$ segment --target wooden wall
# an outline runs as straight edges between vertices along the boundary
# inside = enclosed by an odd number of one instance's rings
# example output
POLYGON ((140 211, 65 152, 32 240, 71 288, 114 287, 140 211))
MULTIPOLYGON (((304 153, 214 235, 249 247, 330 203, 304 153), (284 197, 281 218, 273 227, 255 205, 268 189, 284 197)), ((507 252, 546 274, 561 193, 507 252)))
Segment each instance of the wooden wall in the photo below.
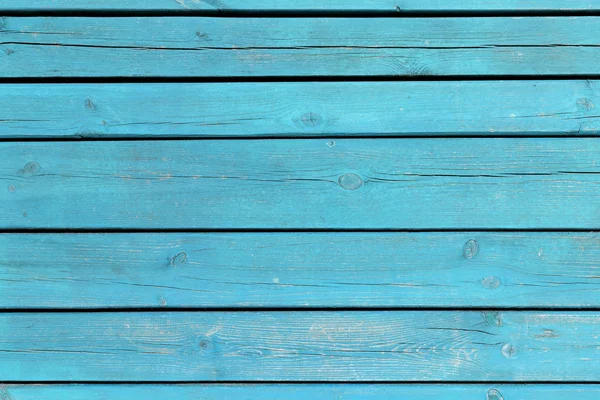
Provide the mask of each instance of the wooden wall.
POLYGON ((66 399, 301 400, 308 399, 588 400, 600 395, 600 141, 600 3, 589 0, 505 1, 380 0, 350 1, 229 0, 33 1, 0 0, 0 319, 0 400, 66 399))

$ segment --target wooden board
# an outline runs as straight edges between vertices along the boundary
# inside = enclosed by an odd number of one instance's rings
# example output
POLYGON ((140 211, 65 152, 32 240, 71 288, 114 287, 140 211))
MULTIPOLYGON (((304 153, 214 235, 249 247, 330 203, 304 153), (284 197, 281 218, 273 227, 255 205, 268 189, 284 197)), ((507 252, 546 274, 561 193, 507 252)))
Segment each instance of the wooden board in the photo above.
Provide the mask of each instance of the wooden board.
POLYGON ((67 400, 162 400, 170 398, 182 400, 303 400, 309 398, 328 400, 428 400, 436 398, 448 400, 481 400, 532 399, 541 398, 545 400, 588 400, 600 395, 600 387, 596 385, 542 385, 538 384, 522 385, 486 385, 476 384, 462 385, 424 384, 404 385, 382 384, 287 384, 283 385, 269 384, 222 384, 110 385, 102 384, 52 385, 43 384, 39 385, 8 385, 0 386, 0 399, 3 394, 7 400, 67 400))
POLYGON ((600 241, 595 233, 500 233, 467 232, 463 233, 294 233, 144 234, 0 234, 0 308, 54 308, 170 307, 300 307, 568 307, 600 307, 600 289, 599 285, 600 241))
POLYGON ((399 13, 417 11, 439 11, 443 12, 464 11, 501 11, 524 10, 531 11, 548 10, 564 12, 572 10, 600 10, 600 5, 592 0, 547 0, 542 2, 538 0, 458 0, 450 2, 446 0, 367 0, 363 1, 343 0, 329 0, 325 1, 311 0, 301 2, 288 0, 129 0, 125 2, 114 0, 32 0, 25 2, 17 0, 0 0, 0 10, 19 11, 31 10, 35 11, 50 10, 96 10, 119 11, 144 10, 173 11, 184 11, 193 10, 226 12, 239 10, 244 11, 259 11, 263 10, 290 11, 378 11, 399 13))
POLYGON ((0 174, 4 182, 0 197, 3 211, 0 215, 0 228, 16 229, 407 229, 596 229, 600 227, 600 188, 598 175, 600 166, 600 142, 594 139, 363 139, 148 141, 86 142, 5 142, 0 144, 0 174))
POLYGON ((51 17, 40 18, 6 17, 0 21, 1 54, 0 77, 184 77, 319 76, 391 76, 554 75, 598 75, 600 61, 600 17, 486 18, 204 18, 177 17, 95 18, 51 17))
POLYGON ((134 313, 0 313, 0 350, 3 362, 0 366, 0 380, 5 381, 256 381, 492 381, 596 382, 600 371, 600 312, 528 312, 388 311, 360 312, 346 312, 134 313))
POLYGON ((598 81, 563 80, 555 81, 372 82, 296 82, 242 83, 54 84, 0 84, 0 138, 57 138, 90 137, 110 138, 147 137, 235 137, 372 136, 571 135, 596 135, 600 129, 598 81))

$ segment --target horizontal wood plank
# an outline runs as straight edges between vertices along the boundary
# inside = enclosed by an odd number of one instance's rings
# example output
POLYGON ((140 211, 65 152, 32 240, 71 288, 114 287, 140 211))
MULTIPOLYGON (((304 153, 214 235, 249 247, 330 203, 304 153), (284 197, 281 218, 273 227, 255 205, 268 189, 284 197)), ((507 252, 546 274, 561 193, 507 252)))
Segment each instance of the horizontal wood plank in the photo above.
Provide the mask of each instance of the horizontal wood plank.
POLYGON ((40 385, 8 385, 0 386, 0 394, 11 400, 66 400, 161 400, 172 398, 183 400, 282 400, 297 400, 311 398, 326 400, 429 400, 436 398, 448 400, 499 400, 509 399, 588 400, 600 395, 600 387, 596 385, 544 385, 540 384, 518 385, 493 385, 471 384, 467 385, 421 384, 402 385, 384 384, 287 384, 161 384, 121 385, 99 384, 40 385))
POLYGON ((93 10, 126 11, 144 10, 177 11, 193 10, 226 12, 231 11, 296 11, 386 11, 398 13, 416 11, 495 11, 518 10, 536 11, 541 10, 559 11, 576 10, 600 10, 600 5, 592 0, 548 0, 541 2, 537 0, 458 0, 450 2, 446 0, 365 0, 360 2, 351 0, 329 0, 325 1, 309 0, 300 2, 291 0, 180 0, 129 0, 125 2, 114 0, 32 0, 25 2, 17 0, 0 0, 0 10, 15 11, 30 10, 34 11, 59 10, 93 10))
POLYGON ((0 138, 53 138, 92 137, 111 138, 144 137, 232 137, 355 136, 374 135, 378 136, 513 135, 596 135, 600 129, 600 118, 596 105, 600 105, 600 96, 597 81, 562 81, 373 82, 273 82, 269 83, 69 84, 0 84, 0 138))
POLYGON ((600 240, 595 233, 500 233, 467 232, 463 233, 289 233, 149 234, 0 234, 0 308, 39 309, 69 308, 156 307, 388 307, 600 307, 599 267, 600 263, 600 240))
POLYGON ((7 381, 261 381, 515 381, 574 382, 597 381, 600 370, 600 313, 594 312, 386 311, 340 312, 137 313, 0 313, 0 350, 3 362, 0 366, 0 380, 7 381))
POLYGON ((600 227, 600 184, 600 142, 592 138, 527 139, 362 139, 148 141, 46 142, 4 142, 0 144, 0 176, 4 183, 0 196, 3 211, 0 215, 0 228, 10 229, 341 229, 595 229, 600 227))
POLYGON ((488 18, 234 18, 147 17, 125 18, 27 17, 5 17, 0 24, 0 77, 159 77, 344 76, 390 76, 553 75, 587 75, 600 73, 600 17, 488 18))

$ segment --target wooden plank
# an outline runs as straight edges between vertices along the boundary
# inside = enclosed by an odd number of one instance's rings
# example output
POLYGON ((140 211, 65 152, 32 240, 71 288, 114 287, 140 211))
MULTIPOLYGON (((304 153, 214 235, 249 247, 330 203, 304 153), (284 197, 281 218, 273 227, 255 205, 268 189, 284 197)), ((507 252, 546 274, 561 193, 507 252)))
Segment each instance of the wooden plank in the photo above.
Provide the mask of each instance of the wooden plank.
POLYGON ((154 234, 0 234, 0 308, 53 308, 172 307, 546 307, 600 307, 600 286, 597 281, 600 261, 600 241, 594 233, 501 233, 468 232, 464 233, 282 233, 154 234))
POLYGON ((600 17, 492 18, 236 18, 160 17, 114 18, 109 21, 105 18, 46 17, 42 18, 5 17, 1 23, 0 36, 3 61, 0 65, 0 77, 128 77, 151 76, 167 77, 334 76, 385 76, 558 75, 598 74, 600 61, 600 17))
POLYGON ((120 229, 456 229, 596 229, 600 227, 599 180, 600 142, 592 138, 527 139, 358 139, 149 141, 45 142, 5 142, 0 144, 0 175, 5 183, 0 198, 4 210, 0 215, 0 227, 7 229, 120 229))
POLYGON ((428 400, 435 398, 450 400, 484 400, 529 399, 541 398, 545 400, 588 400, 600 395, 600 387, 596 385, 544 385, 540 384, 520 385, 490 385, 472 384, 468 385, 422 384, 401 385, 385 384, 287 384, 283 385, 273 384, 149 384, 135 385, 85 384, 55 385, 40 384, 36 385, 8 385, 0 386, 0 394, 11 400, 37 400, 42 398, 48 400, 107 400, 163 400, 167 398, 174 398, 182 400, 255 400, 259 398, 266 400, 303 400, 309 398, 328 400, 395 400, 399 399, 428 400))
POLYGON ((3 362, 0 366, 0 380, 5 381, 130 381, 324 381, 511 381, 578 382, 597 381, 600 371, 599 312, 364 311, 346 312, 266 312, 214 313, 210 312, 146 313, 0 313, 0 347, 3 362))
POLYGON ((194 137, 327 136, 402 135, 416 136, 473 135, 596 135, 600 130, 600 118, 596 107, 600 102, 597 81, 561 81, 368 82, 202 83, 136 84, 0 84, 0 138, 91 137, 115 138, 136 137, 194 137))
POLYGON ((282 11, 372 11, 392 12, 435 11, 447 12, 458 11, 498 11, 515 10, 536 11, 543 10, 547 11, 600 10, 600 5, 592 0, 548 0, 541 2, 537 0, 459 0, 450 2, 446 0, 366 0, 358 2, 351 0, 329 0, 325 1, 309 0, 301 2, 289 0, 213 0, 209 1, 197 0, 129 0, 125 2, 114 0, 32 0, 25 2, 17 0, 0 0, 0 10, 5 11, 92 10, 125 11, 145 10, 178 11, 194 10, 227 12, 228 11, 259 11, 263 10, 282 11))

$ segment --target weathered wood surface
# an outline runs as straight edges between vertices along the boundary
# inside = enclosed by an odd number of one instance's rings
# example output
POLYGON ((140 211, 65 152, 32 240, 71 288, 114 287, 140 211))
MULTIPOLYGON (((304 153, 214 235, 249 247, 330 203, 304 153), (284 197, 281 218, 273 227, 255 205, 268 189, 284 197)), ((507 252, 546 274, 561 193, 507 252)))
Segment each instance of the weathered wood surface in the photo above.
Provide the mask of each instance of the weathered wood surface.
POLYGON ((325 1, 309 0, 300 2, 291 0, 150 0, 130 0, 126 1, 108 0, 32 0, 25 2, 18 0, 0 0, 0 10, 19 11, 36 10, 97 10, 120 11, 141 10, 178 11, 194 10, 226 12, 239 10, 244 11, 350 11, 386 11, 398 13, 416 11, 439 11, 443 12, 464 11, 509 11, 514 10, 541 11, 600 10, 600 5, 592 0, 487 0, 457 0, 453 1, 443 0, 366 0, 362 1, 348 0, 329 0, 325 1))
POLYGON ((463 233, 287 233, 147 234, 0 234, 0 308, 24 308, 197 307, 551 307, 600 307, 600 241, 595 233, 500 233, 467 232, 463 233))
POLYGON ((5 17, 0 24, 0 77, 115 77, 157 76, 164 77, 335 76, 394 76, 549 75, 587 75, 600 73, 600 17, 488 18, 236 18, 145 17, 127 18, 27 17, 5 17))
POLYGON ((532 138, 536 136, 592 136, 600 127, 595 77, 600 76, 600 6, 587 0, 486 0, 314 1, 234 0, 30 1, 0 0, 0 10, 12 15, 0 19, 0 89, 0 139, 55 138, 143 138, 147 141, 0 142, 0 155, 0 277, 0 383, 53 383, 49 385, 0 385, 0 399, 301 399, 517 399, 582 400, 599 396, 600 386, 564 383, 597 383, 600 375, 600 242, 595 231, 600 230, 600 143, 591 138, 532 138), (114 76, 116 84, 11 84, 11 78, 60 78, 87 78, 90 83, 114 76), (408 82, 307 82, 312 77, 372 77, 383 78, 406 77, 408 82), (188 83, 193 80, 243 80, 254 76, 304 82, 188 83), (536 81, 467 81, 473 77, 492 78, 542 77, 536 81), (358 385, 294 384, 298 382, 365 382, 358 385), (538 382, 544 385, 494 385, 489 382, 538 382), (207 138, 156 142, 152 138, 207 138), (23 233, 32 228, 63 233, 23 233), (545 13, 557 17, 508 17, 545 13), (140 83, 175 78, 176 83, 140 83), (412 382, 416 385, 389 385, 385 382, 412 382), (543 77, 582 79, 550 81, 543 77), (72 233, 78 229, 106 233, 72 233), (291 383, 255 385, 263 381, 291 383), (483 139, 496 135, 516 138, 483 139))
POLYGON ((596 229, 600 227, 600 188, 598 175, 600 166, 600 142, 592 138, 527 139, 361 139, 149 141, 83 142, 5 142, 0 144, 0 176, 2 180, 0 227, 12 229, 49 228, 113 229, 126 228, 169 229, 436 229, 596 229))
POLYGON ((600 129, 598 81, 563 80, 555 81, 375 82, 295 82, 253 83, 85 84, 0 84, 0 138, 89 137, 119 138, 132 137, 192 137, 327 136, 404 135, 410 136, 479 135, 596 135, 600 129))
POLYGON ((0 378, 4 381, 234 381, 485 381, 595 382, 600 374, 600 313, 595 312, 389 311, 347 312, 257 312, 100 313, 0 313, 0 351, 2 355, 0 378))
POLYGON ((454 400, 507 400, 511 399, 528 400, 540 399, 549 400, 588 400, 600 397, 600 387, 596 385, 544 385, 540 384, 518 385, 493 385, 471 384, 467 385, 421 384, 402 385, 386 384, 287 384, 283 385, 269 384, 150 384, 143 385, 74 384, 39 384, 35 385, 8 385, 0 386, 0 399, 3 394, 7 400, 91 400, 162 400, 171 398, 182 400, 303 400, 312 398, 326 400, 429 400, 433 399, 454 400))

